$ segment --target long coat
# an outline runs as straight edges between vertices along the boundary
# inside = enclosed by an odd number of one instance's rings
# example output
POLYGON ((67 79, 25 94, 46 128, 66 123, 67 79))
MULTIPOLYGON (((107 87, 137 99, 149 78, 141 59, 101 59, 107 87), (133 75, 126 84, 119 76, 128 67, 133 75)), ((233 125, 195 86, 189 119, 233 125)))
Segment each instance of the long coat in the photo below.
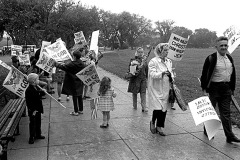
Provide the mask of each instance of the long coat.
MULTIPOLYGON (((128 92, 137 94, 138 93, 146 93, 147 84, 148 68, 147 63, 145 63, 140 67, 139 67, 140 65, 138 65, 137 69, 138 73, 134 76, 130 78, 128 89, 128 92)), ((130 60, 129 67, 130 67, 132 61, 136 61, 140 64, 142 63, 142 60, 140 58, 136 57, 130 60)))
POLYGON ((61 69, 65 71, 65 76, 63 84, 62 93, 63 94, 67 95, 80 96, 83 94, 83 88, 84 84, 83 83, 76 75, 78 72, 85 68, 85 66, 83 62, 79 59, 78 60, 72 61, 68 63, 64 64, 57 64, 57 66, 56 67, 61 69))
POLYGON ((165 62, 162 61, 161 58, 157 57, 151 59, 148 65, 149 68, 148 73, 148 105, 153 107, 154 109, 161 110, 164 112, 166 111, 169 106, 170 108, 170 104, 168 101, 169 96, 170 84, 169 77, 162 73, 167 71, 172 72, 172 64, 171 60, 166 58, 165 62))

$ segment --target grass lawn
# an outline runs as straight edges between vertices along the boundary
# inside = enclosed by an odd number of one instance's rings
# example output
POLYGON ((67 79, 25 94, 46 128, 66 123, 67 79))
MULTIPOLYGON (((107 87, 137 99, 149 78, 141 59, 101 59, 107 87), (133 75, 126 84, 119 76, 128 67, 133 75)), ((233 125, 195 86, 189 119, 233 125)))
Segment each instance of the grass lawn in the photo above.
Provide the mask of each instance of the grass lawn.
MULTIPOLYGON (((199 97, 203 96, 197 77, 201 77, 202 68, 205 58, 216 50, 213 47, 208 49, 186 49, 183 57, 181 61, 177 62, 173 61, 173 67, 175 68, 176 76, 175 82, 180 89, 186 102, 189 102, 199 97)), ((118 50, 120 51, 115 50, 115 51, 109 53, 105 53, 103 58, 99 62, 99 66, 104 69, 122 78, 123 78, 128 69, 128 65, 131 58, 134 57, 135 50, 118 50)), ((232 54, 235 64, 237 77, 237 81, 235 93, 235 97, 240 104, 240 75, 238 74, 240 71, 240 49, 236 49, 232 54)), ((236 112, 236 108, 232 107, 232 115, 233 123, 238 125, 240 129, 240 114, 236 112)), ((154 53, 152 51, 148 60, 154 57, 154 53)))

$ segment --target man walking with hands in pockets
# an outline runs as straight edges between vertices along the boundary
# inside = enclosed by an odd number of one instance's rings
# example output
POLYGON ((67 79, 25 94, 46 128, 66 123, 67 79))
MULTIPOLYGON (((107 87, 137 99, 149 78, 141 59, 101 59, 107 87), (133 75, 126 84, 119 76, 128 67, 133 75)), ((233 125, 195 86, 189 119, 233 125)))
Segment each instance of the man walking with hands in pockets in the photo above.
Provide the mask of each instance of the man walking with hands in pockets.
MULTIPOLYGON (((218 104, 219 111, 220 113, 220 117, 226 138, 227 143, 238 142, 239 144, 240 140, 237 138, 232 131, 231 119, 230 114, 230 109, 231 97, 234 93, 236 82, 236 74, 233 59, 228 53, 227 48, 228 50, 228 38, 222 36, 216 39, 216 50, 218 51, 208 56, 205 61, 203 67, 201 79, 201 85, 204 95, 208 95, 214 108, 216 107, 216 104, 218 104)), ((206 131, 204 127, 204 133, 207 137, 206 131)))

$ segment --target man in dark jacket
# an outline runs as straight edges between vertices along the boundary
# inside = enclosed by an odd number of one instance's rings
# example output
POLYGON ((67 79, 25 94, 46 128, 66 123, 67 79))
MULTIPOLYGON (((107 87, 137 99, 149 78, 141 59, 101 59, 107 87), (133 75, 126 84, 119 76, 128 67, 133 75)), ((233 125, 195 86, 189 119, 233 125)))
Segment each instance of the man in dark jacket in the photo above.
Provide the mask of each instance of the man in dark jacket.
MULTIPOLYGON (((201 86, 205 96, 206 94, 210 99, 213 106, 216 107, 217 103, 219 110, 223 128, 225 133, 227 143, 236 142, 240 142, 240 139, 237 138, 232 131, 230 112, 230 107, 231 97, 234 93, 236 81, 236 76, 234 64, 233 59, 227 52, 228 46, 228 37, 219 37, 216 42, 216 50, 218 51, 212 54, 207 57, 203 66, 202 74, 201 79, 201 86)), ((204 129, 204 134, 207 135, 205 128, 204 129)))
MULTIPOLYGON (((43 106, 41 98, 45 93, 38 88, 37 86, 39 83, 39 79, 38 75, 34 73, 30 73, 27 78, 29 85, 25 93, 25 97, 28 110, 29 120, 30 118, 29 129, 30 133, 29 144, 33 144, 35 139, 45 139, 45 137, 41 135, 41 114, 43 114, 43 106)), ((40 83, 47 85, 46 83, 42 82, 40 83)))

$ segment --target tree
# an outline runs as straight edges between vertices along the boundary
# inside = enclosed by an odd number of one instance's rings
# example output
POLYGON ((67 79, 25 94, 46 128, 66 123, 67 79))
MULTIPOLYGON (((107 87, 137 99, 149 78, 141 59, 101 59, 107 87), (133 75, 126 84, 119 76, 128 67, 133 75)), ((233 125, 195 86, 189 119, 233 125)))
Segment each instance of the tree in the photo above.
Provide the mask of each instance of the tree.
POLYGON ((172 32, 182 37, 187 38, 188 38, 188 36, 192 35, 193 32, 191 32, 193 31, 184 27, 176 26, 174 28, 173 26, 172 32))
POLYGON ((52 8, 55 4, 56 0, 43 0, 40 2, 36 0, 3 0, 1 1, 0 10, 0 16, 2 20, 4 28, 6 31, 11 37, 14 43, 14 44, 18 44, 20 45, 25 43, 25 42, 29 44, 35 44, 37 43, 39 38, 38 29, 42 24, 40 23, 46 23, 48 18, 49 13, 51 12, 52 8))
POLYGON ((155 22, 156 26, 156 31, 159 33, 160 37, 160 42, 164 43, 168 42, 168 41, 170 37, 172 28, 173 28, 173 24, 176 23, 172 20, 165 20, 161 22, 158 22, 160 21, 155 22))
POLYGON ((214 31, 209 31, 208 29, 204 28, 199 28, 201 29, 196 29, 192 36, 190 37, 189 42, 189 47, 200 48, 208 48, 214 46, 214 43, 217 37, 216 32, 214 31))
POLYGON ((101 10, 99 12, 100 22, 100 26, 101 30, 99 38, 99 42, 104 46, 111 46, 109 47, 114 48, 113 46, 114 44, 112 42, 113 35, 114 35, 118 28, 118 23, 117 14, 112 13, 107 11, 101 10))
POLYGON ((143 35, 148 33, 148 31, 152 29, 151 26, 151 21, 142 16, 140 16, 136 14, 132 14, 132 15, 128 12, 123 12, 119 15, 119 19, 118 28, 121 34, 120 39, 121 44, 124 42, 122 41, 126 41, 132 49, 136 46, 135 41, 140 35, 143 35))

